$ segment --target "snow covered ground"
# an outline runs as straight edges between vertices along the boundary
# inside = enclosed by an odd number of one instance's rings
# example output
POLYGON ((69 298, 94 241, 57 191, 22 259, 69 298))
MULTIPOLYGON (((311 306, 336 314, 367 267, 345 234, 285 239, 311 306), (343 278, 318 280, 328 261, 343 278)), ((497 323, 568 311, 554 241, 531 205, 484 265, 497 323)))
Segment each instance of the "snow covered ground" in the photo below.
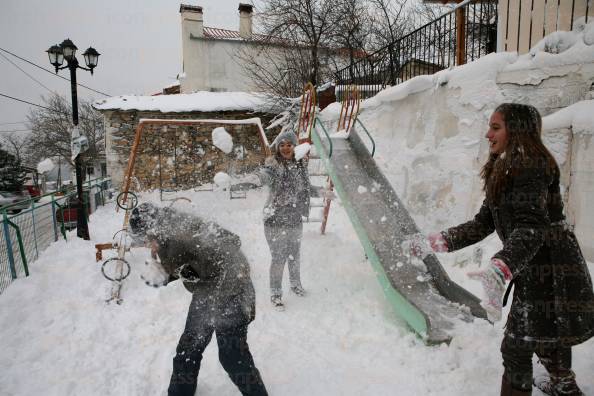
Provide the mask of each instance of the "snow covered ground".
MULTIPOLYGON (((271 395, 498 395, 502 369, 499 348, 503 332, 503 322, 493 326, 480 319, 471 324, 460 324, 450 345, 426 346, 398 319, 387 302, 339 201, 333 204, 326 236, 319 235, 319 223, 305 225, 302 253, 302 279, 309 296, 301 298, 285 293, 286 312, 273 311, 268 299, 268 269, 270 257, 264 237, 260 213, 267 193, 263 190, 249 191, 246 199, 230 200, 227 191, 219 191, 179 193, 193 202, 177 201, 176 207, 215 220, 241 237, 244 251, 250 261, 257 298, 257 316, 249 331, 249 345, 271 395)), ((37 261, 30 265, 31 277, 15 281, 0 297, 0 395, 165 395, 175 347, 183 329, 190 296, 179 282, 157 289, 145 286, 138 274, 149 251, 134 248, 128 257, 134 267, 122 290, 123 305, 105 304, 112 284, 104 279, 95 260, 94 244, 108 242, 121 227, 123 216, 110 205, 100 208, 91 218, 92 241, 77 240, 71 231, 68 241, 54 242, 37 261)), ((488 116, 496 104, 504 100, 494 82, 498 71, 527 65, 534 68, 576 62, 591 62, 594 58, 593 24, 581 26, 579 32, 553 36, 536 46, 547 51, 523 55, 492 54, 466 66, 415 79, 383 92, 363 104, 361 118, 372 131, 378 145, 376 160, 424 232, 434 231, 468 218, 468 209, 482 198, 472 193, 477 182, 476 162, 488 116), (474 107, 472 118, 460 118, 456 128, 444 131, 439 119, 429 119, 426 134, 412 134, 410 125, 430 115, 415 111, 408 123, 389 117, 405 98, 443 85, 461 89, 457 105, 447 110, 456 113, 460 106, 474 107)), ((213 96, 195 95, 148 98, 121 97, 97 104, 97 108, 152 108, 169 111, 193 109, 213 96)), ((206 349, 199 380, 198 395, 234 395, 239 394, 218 363, 216 342, 206 349)), ((454 280, 479 296, 483 293, 478 283, 469 281, 464 273, 478 267, 474 246, 453 254, 438 255, 454 280)), ((574 348, 574 368, 584 393, 594 395, 594 362, 591 358, 594 339, 574 348)), ((239 105, 249 108, 260 103, 245 95, 225 93, 212 102, 212 111, 239 105)), ((588 124, 590 118, 573 116, 589 114, 590 103, 545 120, 553 124, 588 124)), ((499 247, 500 242, 493 235, 480 244, 484 264, 499 247)), ((341 108, 332 105, 321 115, 325 120, 336 119, 341 108)), ((142 200, 158 201, 158 194, 142 196, 142 200)))
MULTIPOLYGON (((250 327, 249 340, 254 357, 271 395, 498 395, 501 371, 499 345, 502 335, 502 323, 493 326, 482 320, 461 326, 450 346, 425 346, 394 314, 387 302, 340 203, 333 204, 327 235, 321 236, 318 231, 319 223, 306 224, 302 249, 303 283, 309 294, 304 299, 285 293, 286 312, 273 311, 268 299, 268 269, 270 257, 263 233, 261 210, 267 191, 250 190, 246 199, 229 200, 228 191, 179 193, 193 202, 177 201, 175 206, 214 220, 241 236, 244 250, 250 261, 257 294, 257 317, 250 327)), ((190 295, 178 281, 158 290, 148 287, 139 279, 139 270, 148 254, 145 249, 134 249, 129 256, 133 269, 123 288, 124 303, 120 306, 103 302, 110 292, 110 283, 103 278, 94 257, 94 243, 109 241, 121 225, 123 214, 115 212, 113 204, 99 209, 91 218, 92 241, 78 240, 70 233, 68 242, 60 241, 53 244, 38 261, 31 264, 31 277, 15 281, 0 297, 0 394, 5 395, 134 395, 165 394, 176 344, 183 328, 190 295)), ((218 362, 216 343, 212 342, 206 351, 199 379, 198 395, 237 395, 237 391, 218 362)), ((575 348, 574 359, 578 380, 587 394, 594 394, 594 362, 590 357, 594 340, 575 348)), ((481 287, 463 277, 463 271, 449 266, 452 276, 478 294, 481 287)), ((485 248, 494 250, 498 242, 491 240, 485 248)), ((448 255, 440 255, 445 263, 453 261, 448 255)), ((158 200, 156 193, 142 199, 158 200)))

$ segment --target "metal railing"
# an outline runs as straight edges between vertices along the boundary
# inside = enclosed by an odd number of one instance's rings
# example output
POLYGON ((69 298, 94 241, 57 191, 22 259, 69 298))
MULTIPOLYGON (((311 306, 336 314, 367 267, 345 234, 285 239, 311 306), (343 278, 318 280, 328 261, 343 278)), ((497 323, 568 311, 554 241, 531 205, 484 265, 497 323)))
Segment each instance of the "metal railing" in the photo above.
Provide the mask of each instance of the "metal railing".
POLYGON ((435 20, 430 22, 364 58, 352 63, 336 74, 337 99, 340 100, 341 88, 352 84, 357 85, 363 98, 372 97, 387 86, 393 86, 416 76, 429 74, 474 60, 489 53, 496 51, 497 31, 497 2, 486 0, 471 0, 460 5, 435 20))
MULTIPOLYGON (((0 294, 16 279, 29 275, 29 263, 37 259, 50 244, 62 238, 66 239, 66 231, 76 227, 75 207, 76 201, 76 191, 75 186, 69 186, 63 190, 51 193, 25 201, 28 205, 20 202, 18 207, 27 206, 27 208, 22 210, 16 209, 16 205, 10 205, 0 208, 0 271, 0 294)), ((98 178, 84 183, 85 198, 83 203, 87 214, 92 213, 98 206, 103 205, 111 199, 110 178, 98 178)))

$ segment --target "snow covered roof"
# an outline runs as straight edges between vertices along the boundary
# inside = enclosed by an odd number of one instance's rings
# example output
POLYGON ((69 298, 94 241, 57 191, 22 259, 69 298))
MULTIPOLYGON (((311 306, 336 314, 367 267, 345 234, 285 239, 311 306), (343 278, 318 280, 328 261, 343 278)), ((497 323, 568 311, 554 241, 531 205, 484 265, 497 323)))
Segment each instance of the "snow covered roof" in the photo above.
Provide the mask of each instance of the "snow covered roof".
POLYGON ((93 107, 97 110, 101 111, 108 110, 127 110, 173 112, 188 112, 193 111, 206 112, 229 111, 264 111, 267 107, 267 97, 263 94, 240 92, 215 92, 201 91, 196 93, 186 94, 165 95, 155 96, 144 96, 126 95, 107 98, 93 102, 93 107))

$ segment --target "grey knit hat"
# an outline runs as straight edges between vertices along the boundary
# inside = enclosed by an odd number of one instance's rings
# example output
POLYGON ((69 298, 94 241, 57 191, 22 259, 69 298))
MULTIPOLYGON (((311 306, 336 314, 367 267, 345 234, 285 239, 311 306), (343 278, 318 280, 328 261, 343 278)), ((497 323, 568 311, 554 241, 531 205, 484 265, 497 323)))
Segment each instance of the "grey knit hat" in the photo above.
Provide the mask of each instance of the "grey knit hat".
POLYGON ((272 144, 273 149, 277 149, 279 143, 284 140, 289 142, 296 146, 298 145, 298 139, 296 135, 293 131, 289 130, 285 130, 280 133, 275 139, 272 144))

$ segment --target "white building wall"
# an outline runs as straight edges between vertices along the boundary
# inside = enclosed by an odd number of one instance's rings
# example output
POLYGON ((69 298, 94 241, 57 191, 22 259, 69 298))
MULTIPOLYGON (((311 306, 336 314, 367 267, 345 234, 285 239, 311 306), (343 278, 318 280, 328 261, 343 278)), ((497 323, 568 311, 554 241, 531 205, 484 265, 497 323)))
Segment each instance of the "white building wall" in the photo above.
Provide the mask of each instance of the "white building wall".
POLYGON ((246 92, 255 91, 256 87, 252 85, 250 79, 246 77, 243 69, 237 56, 243 51, 249 50, 252 46, 249 42, 237 40, 210 39, 191 37, 184 47, 184 77, 180 79, 182 93, 189 93, 199 91, 242 91, 246 92))

